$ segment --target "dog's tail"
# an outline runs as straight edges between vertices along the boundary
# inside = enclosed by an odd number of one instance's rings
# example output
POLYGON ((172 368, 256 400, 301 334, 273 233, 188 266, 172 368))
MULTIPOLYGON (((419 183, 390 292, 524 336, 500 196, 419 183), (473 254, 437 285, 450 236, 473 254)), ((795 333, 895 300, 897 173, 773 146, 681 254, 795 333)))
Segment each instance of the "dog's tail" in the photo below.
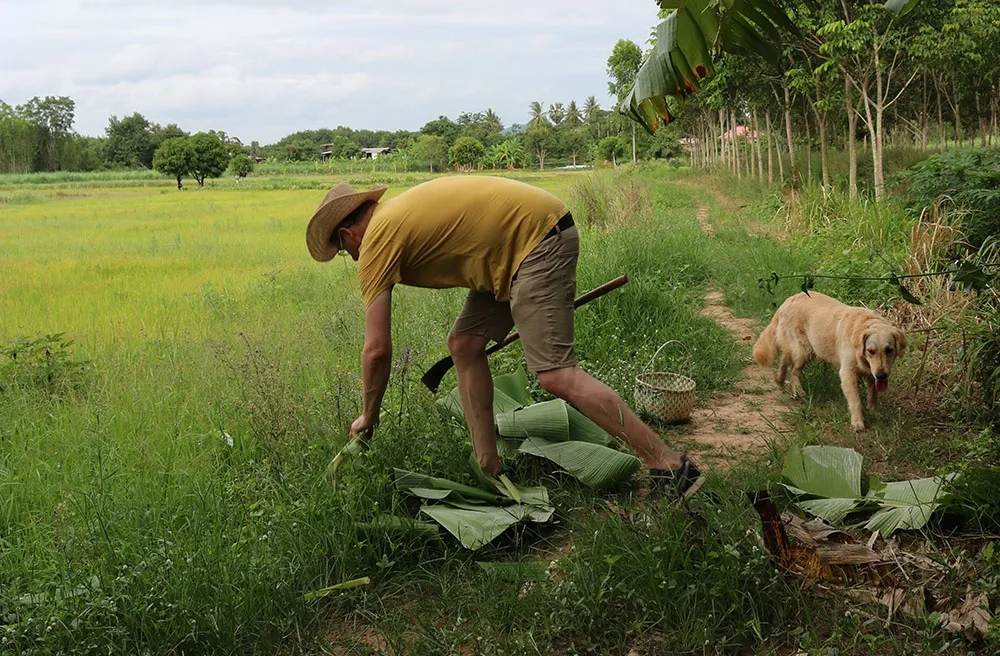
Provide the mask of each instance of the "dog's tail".
POLYGON ((761 334, 753 349, 753 356, 755 360, 760 366, 765 367, 770 366, 777 354, 776 329, 778 321, 778 313, 775 314, 770 323, 761 334))

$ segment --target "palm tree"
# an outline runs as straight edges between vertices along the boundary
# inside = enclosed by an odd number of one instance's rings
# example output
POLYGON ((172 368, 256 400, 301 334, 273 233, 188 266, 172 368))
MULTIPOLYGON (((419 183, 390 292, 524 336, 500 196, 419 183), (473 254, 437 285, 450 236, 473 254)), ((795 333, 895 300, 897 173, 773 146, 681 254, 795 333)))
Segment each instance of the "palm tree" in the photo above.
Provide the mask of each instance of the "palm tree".
POLYGON ((488 108, 485 113, 484 118, 491 132, 500 132, 505 128, 499 116, 492 108, 488 108))
POLYGON ((582 123, 582 117, 579 109, 574 99, 569 104, 566 110, 565 120, 569 128, 575 128, 582 123))
POLYGON ((544 103, 536 101, 532 101, 529 106, 530 117, 529 125, 535 125, 545 121, 545 116, 544 103))
POLYGON ((562 102, 556 102, 551 105, 548 111, 548 116, 553 125, 557 126, 565 119, 565 110, 562 102))
POLYGON ((601 108, 599 104, 596 100, 595 96, 591 95, 587 99, 584 106, 583 114, 588 127, 593 131, 596 124, 598 137, 600 136, 599 123, 601 108))

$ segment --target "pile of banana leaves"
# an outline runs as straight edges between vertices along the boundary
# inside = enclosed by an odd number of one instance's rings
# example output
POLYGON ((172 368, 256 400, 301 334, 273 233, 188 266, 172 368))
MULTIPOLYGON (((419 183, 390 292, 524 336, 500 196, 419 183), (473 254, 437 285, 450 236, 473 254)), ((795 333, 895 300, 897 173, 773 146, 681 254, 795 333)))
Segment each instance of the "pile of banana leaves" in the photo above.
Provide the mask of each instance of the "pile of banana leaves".
MULTIPOLYGON (((613 448, 616 439, 560 399, 533 404, 529 391, 528 379, 522 368, 514 373, 494 378, 494 412, 498 438, 498 449, 502 457, 509 458, 524 454, 548 459, 589 487, 600 489, 608 488, 631 477, 642 465, 636 457, 613 448)), ((503 475, 495 479, 484 474, 474 459, 469 458, 477 485, 471 486, 400 469, 394 470, 397 489, 423 500, 421 512, 440 524, 469 549, 477 549, 490 542, 511 526, 522 521, 545 522, 550 520, 554 512, 545 487, 521 487, 514 485, 503 475)), ((437 402, 458 418, 465 419, 457 389, 437 402)))

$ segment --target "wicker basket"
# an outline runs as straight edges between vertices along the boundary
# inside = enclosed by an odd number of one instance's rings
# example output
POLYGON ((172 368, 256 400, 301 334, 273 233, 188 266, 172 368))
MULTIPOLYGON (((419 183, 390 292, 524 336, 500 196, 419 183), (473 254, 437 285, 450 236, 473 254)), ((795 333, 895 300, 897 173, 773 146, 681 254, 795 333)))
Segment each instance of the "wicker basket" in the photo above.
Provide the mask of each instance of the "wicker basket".
MULTIPOLYGON (((686 348, 683 343, 677 340, 670 340, 659 347, 650 362, 649 370, 637 375, 635 394, 637 411, 667 423, 688 421, 695 403, 696 383, 690 376, 669 372, 658 372, 654 370, 654 363, 661 350, 669 344, 678 344, 686 348)), ((690 356, 688 352, 688 369, 690 373, 690 356)))

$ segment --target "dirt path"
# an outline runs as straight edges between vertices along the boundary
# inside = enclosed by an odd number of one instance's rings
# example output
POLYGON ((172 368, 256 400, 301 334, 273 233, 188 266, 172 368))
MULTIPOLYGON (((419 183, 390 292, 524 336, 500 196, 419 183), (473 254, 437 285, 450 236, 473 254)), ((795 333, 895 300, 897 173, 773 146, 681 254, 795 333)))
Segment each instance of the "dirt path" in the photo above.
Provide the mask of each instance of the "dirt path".
MULTIPOLYGON (((744 366, 741 377, 733 391, 711 395, 694 409, 687 431, 671 439, 682 443, 698 460, 711 468, 726 470, 734 463, 749 454, 760 454, 768 451, 772 443, 790 430, 782 418, 788 410, 784 396, 774 384, 771 371, 760 368, 752 358, 752 347, 758 334, 750 320, 735 317, 725 303, 724 294, 712 290, 704 297, 705 305, 699 314, 711 318, 729 331, 742 350, 744 366)), ((697 219, 707 236, 714 234, 707 207, 699 205, 697 219)))

